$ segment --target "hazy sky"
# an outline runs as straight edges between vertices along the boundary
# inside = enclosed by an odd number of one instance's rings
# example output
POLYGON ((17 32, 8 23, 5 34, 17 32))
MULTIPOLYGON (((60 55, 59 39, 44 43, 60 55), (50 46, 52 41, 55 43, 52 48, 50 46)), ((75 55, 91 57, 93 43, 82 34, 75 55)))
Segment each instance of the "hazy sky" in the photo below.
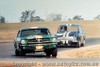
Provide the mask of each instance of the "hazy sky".
POLYGON ((21 15, 21 12, 27 10, 34 10, 34 9, 36 10, 36 14, 34 15, 39 15, 40 17, 45 18, 45 15, 53 12, 56 13, 61 13, 62 15, 68 17, 66 18, 71 18, 75 15, 82 15, 82 17, 86 20, 90 20, 92 19, 99 14, 100 14, 100 0, 0 0, 0 15, 4 16, 8 22, 19 22, 19 19, 21 15))

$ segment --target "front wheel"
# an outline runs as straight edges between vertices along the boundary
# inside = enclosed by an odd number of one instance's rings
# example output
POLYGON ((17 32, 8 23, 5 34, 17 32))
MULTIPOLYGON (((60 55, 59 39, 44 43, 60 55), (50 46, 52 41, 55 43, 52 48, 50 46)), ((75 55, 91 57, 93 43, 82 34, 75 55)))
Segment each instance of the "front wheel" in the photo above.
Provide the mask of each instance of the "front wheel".
POLYGON ((56 57, 57 55, 57 48, 53 48, 55 49, 52 49, 52 57, 56 57))
POLYGON ((51 50, 50 49, 46 49, 45 52, 47 57, 50 57, 51 53, 51 50))
POLYGON ((20 56, 20 51, 16 49, 15 50, 15 54, 16 56, 20 56))
POLYGON ((18 56, 25 56, 26 54, 26 53, 19 50, 15 49, 15 55, 18 56))
POLYGON ((46 49, 45 52, 47 57, 50 57, 52 54, 52 57, 56 57, 57 55, 57 48, 52 48, 54 49, 46 49))

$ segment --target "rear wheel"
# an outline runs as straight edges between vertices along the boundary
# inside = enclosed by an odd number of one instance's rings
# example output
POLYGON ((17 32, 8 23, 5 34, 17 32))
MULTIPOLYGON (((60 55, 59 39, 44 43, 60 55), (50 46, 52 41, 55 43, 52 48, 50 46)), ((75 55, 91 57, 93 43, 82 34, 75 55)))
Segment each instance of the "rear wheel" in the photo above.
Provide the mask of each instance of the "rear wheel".
POLYGON ((80 48, 81 44, 79 41, 76 45, 77 48, 80 48))
POLYGON ((81 46, 85 46, 85 40, 84 40, 81 46))

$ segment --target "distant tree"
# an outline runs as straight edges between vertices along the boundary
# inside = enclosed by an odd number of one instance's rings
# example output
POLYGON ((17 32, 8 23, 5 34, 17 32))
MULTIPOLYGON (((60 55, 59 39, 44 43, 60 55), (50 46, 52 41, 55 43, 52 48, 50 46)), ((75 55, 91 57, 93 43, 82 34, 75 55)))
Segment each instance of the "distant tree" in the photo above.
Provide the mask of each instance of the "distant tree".
POLYGON ((36 18, 35 21, 41 21, 41 18, 38 16, 34 17, 36 18))
POLYGON ((32 20, 32 18, 35 12, 35 10, 31 11, 27 10, 23 12, 22 11, 22 15, 20 19, 21 22, 31 22, 32 20))
POLYGON ((47 15, 46 20, 47 21, 61 21, 62 19, 62 15, 60 14, 51 13, 47 15))
POLYGON ((0 23, 5 23, 5 17, 1 16, 0 17, 0 23))
POLYGON ((72 19, 70 18, 68 18, 68 21, 72 21, 72 19))
POLYGON ((83 20, 82 16, 80 15, 75 15, 73 18, 73 20, 83 20))
POLYGON ((45 21, 39 17, 41 16, 34 16, 36 17, 32 17, 32 21, 45 21))
POLYGON ((31 22, 38 21, 42 21, 44 20, 39 17, 41 16, 34 16, 35 12, 35 10, 31 11, 27 10, 24 12, 22 12, 22 15, 20 19, 21 22, 31 22))
POLYGON ((96 15, 98 16, 94 17, 95 20, 100 20, 100 15, 96 15))

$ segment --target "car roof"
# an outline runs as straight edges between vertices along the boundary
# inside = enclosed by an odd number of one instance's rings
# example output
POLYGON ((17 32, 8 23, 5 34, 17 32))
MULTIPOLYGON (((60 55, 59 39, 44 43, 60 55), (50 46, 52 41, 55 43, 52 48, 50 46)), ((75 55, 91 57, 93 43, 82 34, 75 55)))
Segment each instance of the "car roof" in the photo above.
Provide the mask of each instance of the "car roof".
POLYGON ((59 25, 62 26, 81 26, 77 24, 65 24, 63 25, 59 25))
POLYGON ((49 29, 45 27, 28 27, 20 29, 21 30, 32 29, 49 29))

